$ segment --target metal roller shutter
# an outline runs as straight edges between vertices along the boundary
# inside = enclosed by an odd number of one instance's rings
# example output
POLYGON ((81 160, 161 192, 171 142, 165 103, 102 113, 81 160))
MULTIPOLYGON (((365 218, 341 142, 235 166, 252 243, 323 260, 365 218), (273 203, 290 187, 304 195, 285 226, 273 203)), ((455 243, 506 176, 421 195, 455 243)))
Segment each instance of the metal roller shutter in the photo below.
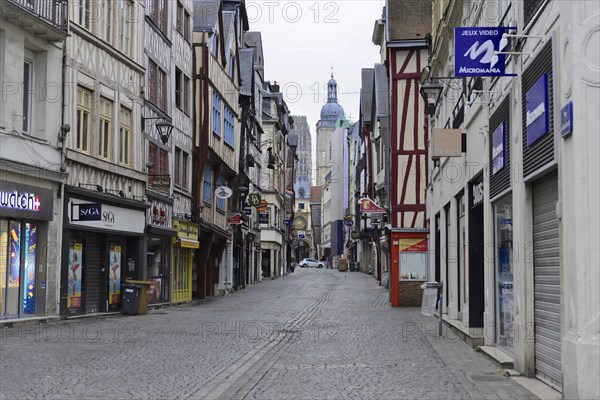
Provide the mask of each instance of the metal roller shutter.
POLYGON ((533 184, 533 229, 534 251, 534 288, 535 326, 535 362, 536 376, 561 391, 562 380, 561 359, 560 273, 559 264, 559 223, 556 212, 556 206, 558 199, 557 174, 553 173, 533 184))
POLYGON ((101 273, 103 236, 98 234, 86 233, 85 250, 85 262, 84 266, 85 282, 85 307, 86 313, 95 313, 100 311, 102 297, 103 293, 102 286, 102 271, 101 273))

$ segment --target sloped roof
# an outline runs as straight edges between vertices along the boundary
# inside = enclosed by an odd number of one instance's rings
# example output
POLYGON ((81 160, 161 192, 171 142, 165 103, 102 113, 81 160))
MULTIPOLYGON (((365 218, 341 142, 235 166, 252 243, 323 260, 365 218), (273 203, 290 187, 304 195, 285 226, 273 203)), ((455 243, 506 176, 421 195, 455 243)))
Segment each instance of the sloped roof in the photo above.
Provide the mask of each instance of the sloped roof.
POLYGON ((239 50, 239 60, 241 80, 242 80, 240 88, 240 94, 246 96, 252 96, 252 86, 253 66, 254 48, 244 48, 239 50))
POLYGON ((193 5, 193 30, 196 32, 213 32, 215 31, 218 19, 220 4, 220 0, 194 0, 193 5))
POLYGON ((370 123, 371 121, 372 108, 373 90, 374 68, 363 68, 361 71, 361 83, 360 104, 362 117, 364 122, 370 123))
POLYGON ((389 88, 386 67, 382 64, 375 64, 374 73, 375 99, 376 117, 384 117, 389 115, 389 88))
POLYGON ((263 67, 264 65, 263 50, 261 32, 253 31, 249 31, 244 34, 244 42, 247 47, 252 47, 256 49, 254 55, 255 57, 254 62, 257 67, 263 67))

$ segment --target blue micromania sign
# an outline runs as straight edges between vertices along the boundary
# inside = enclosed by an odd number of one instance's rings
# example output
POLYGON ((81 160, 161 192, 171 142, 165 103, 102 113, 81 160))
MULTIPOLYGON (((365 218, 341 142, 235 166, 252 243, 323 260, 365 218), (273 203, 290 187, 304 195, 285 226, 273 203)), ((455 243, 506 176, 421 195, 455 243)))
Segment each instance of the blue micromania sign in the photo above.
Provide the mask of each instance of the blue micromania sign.
POLYGON ((505 136, 504 125, 504 120, 494 131, 492 134, 492 175, 494 175, 502 169, 505 165, 505 157, 504 140, 505 136))
POLYGON ((508 39, 502 36, 510 30, 516 30, 516 27, 456 27, 454 40, 455 48, 455 76, 517 76, 514 74, 506 74, 505 67, 505 54, 497 54, 497 52, 502 52, 508 43, 508 39))
POLYGON ((525 117, 526 121, 527 146, 530 146, 547 133, 549 132, 548 101, 548 80, 547 73, 544 73, 533 85, 526 93, 526 113, 525 117))

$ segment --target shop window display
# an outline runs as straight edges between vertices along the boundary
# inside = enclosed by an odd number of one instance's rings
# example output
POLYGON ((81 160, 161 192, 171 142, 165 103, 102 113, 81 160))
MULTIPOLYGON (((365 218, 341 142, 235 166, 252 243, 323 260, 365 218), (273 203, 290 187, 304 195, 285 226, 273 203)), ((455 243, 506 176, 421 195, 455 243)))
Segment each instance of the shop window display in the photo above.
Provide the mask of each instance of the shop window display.
POLYGON ((495 205, 496 252, 496 278, 497 286, 496 290, 497 304, 496 322, 497 328, 497 336, 496 341, 498 345, 512 349, 513 338, 514 301, 513 288, 513 232, 512 209, 512 200, 510 197, 502 200, 495 205))
POLYGON ((34 223, 11 220, 0 220, 0 245, 6 252, 0 263, 0 317, 6 318, 24 315, 35 315, 36 309, 36 292, 37 236, 38 225, 34 223))

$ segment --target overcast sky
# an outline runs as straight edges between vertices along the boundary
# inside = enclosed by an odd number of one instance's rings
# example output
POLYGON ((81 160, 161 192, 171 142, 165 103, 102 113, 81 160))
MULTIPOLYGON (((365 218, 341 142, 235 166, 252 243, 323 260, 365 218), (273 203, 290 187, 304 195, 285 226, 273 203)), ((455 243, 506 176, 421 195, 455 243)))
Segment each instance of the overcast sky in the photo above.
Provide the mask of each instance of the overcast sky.
POLYGON ((379 47, 374 45, 371 40, 375 20, 380 19, 385 0, 362 0, 328 1, 305 0, 295 1, 259 1, 247 0, 246 5, 251 31, 261 31, 263 44, 265 65, 265 80, 279 82, 286 102, 293 115, 306 115, 313 138, 313 149, 315 145, 316 124, 319 119, 321 108, 326 101, 326 85, 333 67, 334 76, 338 84, 338 99, 344 110, 347 117, 354 121, 358 120, 361 69, 371 67, 380 60, 379 47))

